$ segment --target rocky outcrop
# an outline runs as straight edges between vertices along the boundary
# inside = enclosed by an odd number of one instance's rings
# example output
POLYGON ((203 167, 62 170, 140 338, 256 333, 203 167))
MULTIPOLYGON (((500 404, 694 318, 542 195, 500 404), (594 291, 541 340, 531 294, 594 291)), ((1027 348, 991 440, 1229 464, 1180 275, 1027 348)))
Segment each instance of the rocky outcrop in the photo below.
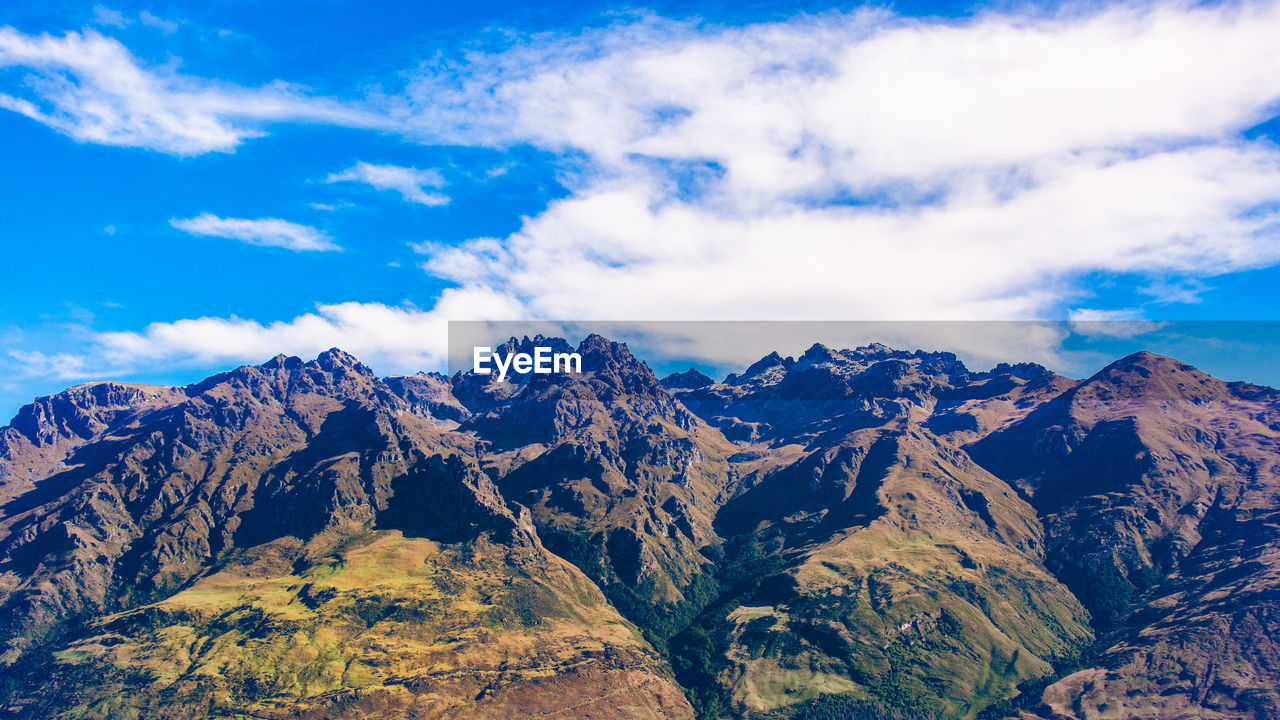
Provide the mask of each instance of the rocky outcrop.
POLYGON ((931 431, 952 439, 980 437, 1068 388, 1073 382, 1033 365, 999 366, 987 373, 970 372, 952 353, 906 352, 875 344, 852 350, 834 350, 817 343, 795 360, 774 353, 756 362, 740 375, 730 375, 724 382, 677 393, 683 403, 734 439, 805 442, 826 432, 838 436, 864 427, 876 427, 899 417, 930 422, 931 431))
POLYGON ((391 376, 384 379, 387 384, 400 398, 406 401, 411 409, 417 414, 442 421, 444 424, 463 422, 471 416, 471 412, 453 395, 452 382, 446 377, 437 373, 420 372, 414 375, 404 376, 391 376))

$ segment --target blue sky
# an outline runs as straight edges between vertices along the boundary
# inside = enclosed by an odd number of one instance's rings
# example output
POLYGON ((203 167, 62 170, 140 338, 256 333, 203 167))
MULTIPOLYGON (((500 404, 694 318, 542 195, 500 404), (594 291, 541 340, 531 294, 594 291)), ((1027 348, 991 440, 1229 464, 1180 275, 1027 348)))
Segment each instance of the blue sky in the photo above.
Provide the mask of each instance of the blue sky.
MULTIPOLYGON (((282 351, 306 356, 340 344, 385 373, 442 368, 448 319, 727 320, 880 319, 1276 320, 1280 251, 1280 9, 1277 4, 907 3, 874 6, 755 2, 533 5, 525 3, 235 3, 6 3, 0 9, 0 249, 0 416, 38 395, 94 378, 177 383, 282 351)), ((1054 358, 1064 340, 1037 337, 997 344, 1008 357, 1054 358)), ((1240 360, 1222 371, 1271 382, 1265 362, 1240 360)))

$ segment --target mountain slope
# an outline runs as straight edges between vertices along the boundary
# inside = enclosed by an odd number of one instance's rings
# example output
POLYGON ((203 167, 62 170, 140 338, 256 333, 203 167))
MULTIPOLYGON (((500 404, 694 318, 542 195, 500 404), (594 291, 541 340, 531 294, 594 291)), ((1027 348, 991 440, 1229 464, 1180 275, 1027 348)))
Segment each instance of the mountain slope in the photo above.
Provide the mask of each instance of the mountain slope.
POLYGON ((835 686, 898 706, 925 707, 954 718, 969 715, 1010 692, 1021 681, 1051 673, 1053 663, 1075 654, 1091 640, 1085 613, 1073 596, 1039 565, 1041 530, 1029 508, 1004 485, 963 456, 915 428, 857 432, 835 447, 820 450, 761 484, 760 490, 777 481, 794 487, 798 475, 813 478, 807 489, 818 498, 805 509, 776 506, 776 524, 755 531, 766 538, 775 529, 784 539, 785 570, 761 583, 761 590, 730 613, 728 656, 735 672, 733 696, 756 711, 810 696, 816 691, 835 686), (818 666, 824 671, 811 677, 803 670, 818 666), (799 648, 785 634, 799 637, 799 648))
POLYGON ((90 717, 138 711, 144 716, 197 717, 239 713, 260 716, 400 717, 412 706, 445 718, 492 706, 492 717, 507 717, 514 707, 556 706, 567 691, 583 693, 584 702, 615 686, 633 688, 621 708, 594 701, 599 717, 632 717, 625 707, 649 707, 656 717, 688 717, 689 709, 658 658, 581 573, 544 549, 525 509, 508 504, 471 454, 475 441, 426 416, 351 357, 333 349, 310 363, 285 357, 226 373, 181 390, 182 401, 160 407, 144 403, 122 424, 106 424, 68 456, 66 469, 14 494, 0 519, 0 605, 11 689, 10 712, 22 717, 90 717), (455 658, 442 670, 441 652, 455 658))
POLYGON ((1280 392, 1216 380, 1178 361, 1143 353, 1119 360, 1084 382, 1029 363, 973 372, 950 353, 814 346, 794 360, 773 353, 720 383, 691 371, 660 380, 622 344, 591 335, 575 348, 556 338, 512 338, 503 354, 545 345, 583 355, 583 373, 510 377, 420 374, 381 379, 338 349, 307 362, 282 356, 180 389, 98 382, 35 401, 0 436, 0 717, 31 718, 729 718, 929 717, 934 718, 1268 718, 1280 715, 1280 591, 1280 392))
POLYGON ((1280 655, 1271 639, 1280 628, 1280 396, 1272 389, 1217 380, 1183 363, 1145 352, 1121 359, 1013 425, 976 443, 970 452, 993 471, 1026 488, 1042 512, 1049 537, 1049 564, 1086 603, 1105 635, 1099 667, 1070 676, 1046 690, 1044 711, 1055 717, 1274 717, 1280 712, 1280 655))

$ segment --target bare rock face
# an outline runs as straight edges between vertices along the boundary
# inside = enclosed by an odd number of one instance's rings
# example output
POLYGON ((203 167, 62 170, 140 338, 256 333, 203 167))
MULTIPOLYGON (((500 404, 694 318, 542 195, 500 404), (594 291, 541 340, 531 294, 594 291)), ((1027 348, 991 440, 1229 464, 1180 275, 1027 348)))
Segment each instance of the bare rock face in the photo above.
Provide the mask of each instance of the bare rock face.
POLYGON ((118 425, 126 423, 136 413, 173 404, 186 398, 182 390, 160 386, 102 382, 79 385, 53 396, 39 398, 34 402, 21 408, 8 427, 0 428, 0 502, 31 488, 34 481, 61 469, 68 456, 79 446, 118 425))
POLYGON ((437 373, 422 372, 409 376, 392 376, 384 379, 388 386, 399 396, 409 404, 416 414, 437 419, 445 424, 463 422, 471 416, 471 412, 454 397, 452 384, 448 378, 437 373))

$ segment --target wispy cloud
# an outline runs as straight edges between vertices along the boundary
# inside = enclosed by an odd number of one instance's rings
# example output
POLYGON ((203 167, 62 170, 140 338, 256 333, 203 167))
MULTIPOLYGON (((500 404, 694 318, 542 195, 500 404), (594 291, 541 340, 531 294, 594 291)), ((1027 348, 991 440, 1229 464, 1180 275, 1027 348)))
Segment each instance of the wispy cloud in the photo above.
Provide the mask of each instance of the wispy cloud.
POLYGON ((171 225, 179 230, 198 236, 226 238, 253 245, 285 248, 294 251, 337 251, 341 249, 327 234, 313 227, 275 218, 250 219, 222 217, 207 213, 186 219, 171 219, 171 225))
POLYGON ((439 206, 449 203, 449 197, 439 192, 428 192, 427 188, 436 189, 444 187, 445 179, 438 170, 359 162, 342 172, 330 174, 326 179, 327 183, 356 182, 365 184, 382 191, 390 190, 398 192, 407 201, 428 206, 439 206))
MULTIPOLYGON (((389 121, 375 113, 351 108, 331 100, 309 97, 284 82, 258 88, 245 88, 181 74, 168 70, 144 68, 123 44, 92 30, 62 35, 27 35, 11 27, 0 28, 0 67, 19 67, 30 71, 24 87, 15 94, 0 93, 0 107, 24 115, 82 142, 146 148, 176 155, 188 155, 231 150, 247 138, 261 136, 266 123, 283 121, 328 123, 353 127, 385 127, 389 121)), ((120 14, 106 11, 103 22, 111 21, 120 14)), ((165 22, 152 16, 155 23, 165 22)))
POLYGON ((179 21, 163 18, 156 15, 146 10, 139 12, 139 22, 143 25, 157 29, 166 34, 171 34, 177 31, 181 24, 179 21))
POLYGON ((1147 285, 1139 289, 1142 294, 1151 297, 1156 303, 1169 304, 1173 303, 1186 304, 1201 304, 1204 300, 1204 294, 1214 289, 1198 278, 1184 278, 1156 277, 1147 285))
POLYGON ((8 351, 7 355, 12 362, 8 364, 11 370, 15 368, 20 376, 51 378, 64 381, 77 381, 89 376, 92 372, 87 356, 74 353, 47 353, 14 349, 8 351))
POLYGON ((163 18, 147 10, 143 10, 135 16, 129 15, 117 10, 101 5, 96 5, 93 9, 92 25, 122 29, 138 24, 155 29, 166 35, 176 32, 182 26, 180 21, 163 18))
POLYGON ((1149 334, 1166 327, 1167 323, 1149 321, 1140 308, 1127 308, 1103 310, 1082 308, 1072 310, 1069 314, 1070 329, 1077 334, 1087 337, 1097 337, 1127 339, 1149 334))
POLYGON ((102 5, 96 5, 93 9, 93 16, 91 22, 95 25, 119 28, 127 27, 132 21, 119 11, 102 5))

